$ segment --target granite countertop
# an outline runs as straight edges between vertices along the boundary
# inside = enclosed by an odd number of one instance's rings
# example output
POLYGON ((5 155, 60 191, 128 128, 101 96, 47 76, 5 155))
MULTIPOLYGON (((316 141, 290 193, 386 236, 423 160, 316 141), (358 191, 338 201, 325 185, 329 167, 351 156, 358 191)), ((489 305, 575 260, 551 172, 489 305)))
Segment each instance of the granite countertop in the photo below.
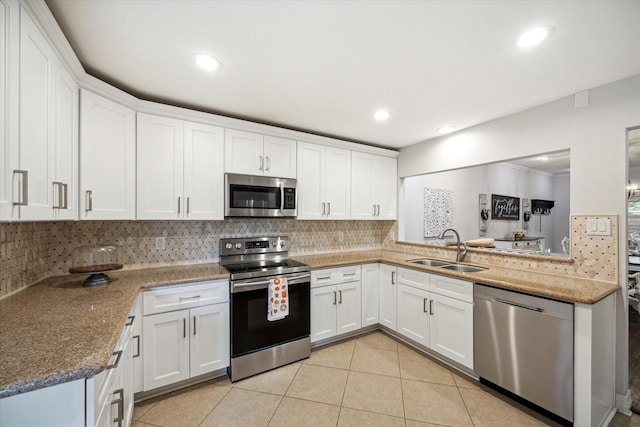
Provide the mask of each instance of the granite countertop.
POLYGON ((0 398, 38 389, 82 378, 89 378, 104 370, 118 339, 130 310, 140 290, 144 288, 228 278, 229 273, 218 264, 199 264, 187 266, 155 268, 110 272, 109 276, 118 280, 107 285, 84 289, 81 284, 86 276, 61 276, 48 278, 0 300, 0 398))
MULTIPOLYGON (((6 397, 77 379, 92 377, 105 369, 135 299, 141 289, 185 283, 228 278, 229 273, 217 263, 131 270, 108 273, 117 280, 110 284, 93 288, 82 288, 81 283, 85 276, 63 276, 48 278, 0 300, 0 398, 6 397)), ((314 268, 325 268, 346 265, 381 262, 454 277, 571 302, 592 304, 619 289, 615 283, 568 277, 492 266, 479 273, 463 273, 408 263, 408 260, 425 257, 409 253, 380 250, 336 253, 291 257, 314 268)))

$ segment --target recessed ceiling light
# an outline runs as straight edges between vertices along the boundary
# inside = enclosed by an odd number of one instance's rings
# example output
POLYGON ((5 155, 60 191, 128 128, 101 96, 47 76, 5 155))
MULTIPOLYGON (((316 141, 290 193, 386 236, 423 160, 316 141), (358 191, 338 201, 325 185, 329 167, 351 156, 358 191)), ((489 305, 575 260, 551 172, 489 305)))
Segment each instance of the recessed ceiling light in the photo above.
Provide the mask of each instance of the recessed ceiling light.
POLYGON ((456 130, 456 127, 450 125, 446 125, 437 129, 438 132, 442 134, 444 134, 452 132, 456 130))
POLYGON ((550 35, 553 30, 553 28, 549 26, 544 26, 542 27, 537 27, 527 31, 520 36, 517 43, 519 47, 524 48, 535 46, 543 41, 550 35))
POLYGON ((213 71, 221 67, 220 61, 213 57, 205 54, 197 54, 193 56, 193 58, 196 64, 201 68, 208 71, 213 71))
POLYGON ((379 110, 375 112, 374 115, 375 120, 379 121, 383 121, 387 120, 390 116, 390 115, 389 111, 385 110, 379 110))

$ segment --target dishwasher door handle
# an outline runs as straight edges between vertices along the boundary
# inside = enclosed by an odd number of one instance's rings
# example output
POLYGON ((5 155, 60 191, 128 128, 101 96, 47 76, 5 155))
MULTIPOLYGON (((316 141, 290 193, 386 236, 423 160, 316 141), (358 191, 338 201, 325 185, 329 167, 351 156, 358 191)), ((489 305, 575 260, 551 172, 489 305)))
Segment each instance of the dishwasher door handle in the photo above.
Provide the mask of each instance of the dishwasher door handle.
POLYGON ((537 312, 544 313, 544 311, 542 308, 531 306, 510 301, 498 298, 493 298, 493 301, 500 303, 517 307, 537 312))

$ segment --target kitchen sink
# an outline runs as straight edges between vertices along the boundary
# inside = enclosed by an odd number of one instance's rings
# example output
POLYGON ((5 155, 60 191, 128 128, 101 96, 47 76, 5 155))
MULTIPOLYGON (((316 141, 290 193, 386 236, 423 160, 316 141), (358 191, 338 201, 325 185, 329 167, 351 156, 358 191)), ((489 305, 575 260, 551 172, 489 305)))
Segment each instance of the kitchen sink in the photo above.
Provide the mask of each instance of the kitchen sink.
POLYGON ((417 259, 413 260, 410 260, 406 262, 417 264, 428 266, 437 267, 442 267, 448 265, 452 264, 451 263, 443 261, 436 260, 430 259, 417 259))
POLYGON ((488 269, 486 268, 473 266, 458 264, 449 264, 447 265, 442 265, 441 268, 460 272, 469 273, 478 272, 483 271, 488 269))

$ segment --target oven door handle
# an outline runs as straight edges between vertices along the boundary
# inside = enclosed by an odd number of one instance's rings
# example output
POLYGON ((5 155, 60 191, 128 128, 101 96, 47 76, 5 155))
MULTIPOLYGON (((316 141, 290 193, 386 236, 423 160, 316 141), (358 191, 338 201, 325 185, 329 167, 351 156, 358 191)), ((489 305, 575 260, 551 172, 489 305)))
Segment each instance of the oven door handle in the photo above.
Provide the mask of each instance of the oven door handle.
MULTIPOLYGON (((231 288, 231 293, 236 293, 262 289, 267 289, 270 283, 270 280, 260 280, 258 281, 253 281, 237 283, 232 283, 231 288)), ((304 273, 299 275, 289 276, 284 276, 287 280, 288 285, 294 285, 304 283, 309 283, 311 274, 309 273, 304 273)))

